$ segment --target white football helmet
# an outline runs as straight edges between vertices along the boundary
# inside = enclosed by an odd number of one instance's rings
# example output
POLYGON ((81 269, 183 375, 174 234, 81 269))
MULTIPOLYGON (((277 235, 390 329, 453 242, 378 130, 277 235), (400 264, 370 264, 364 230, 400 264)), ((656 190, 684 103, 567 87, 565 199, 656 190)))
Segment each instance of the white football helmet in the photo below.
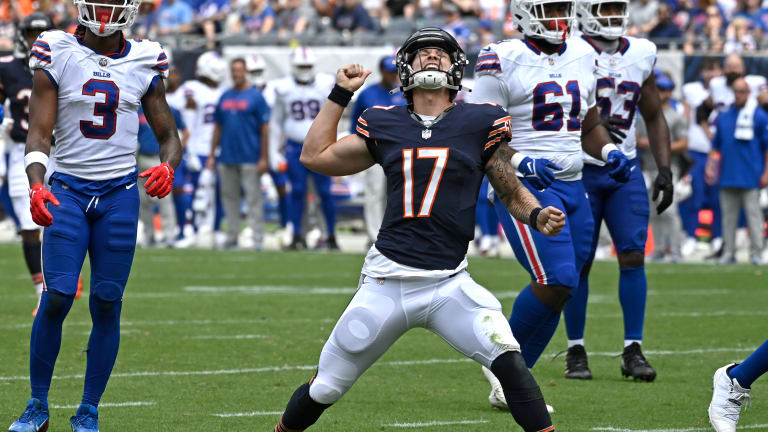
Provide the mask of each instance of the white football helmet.
POLYGON ((227 66, 225 62, 217 52, 213 51, 209 51, 202 54, 198 59, 196 65, 196 77, 208 78, 216 83, 221 83, 226 78, 227 66))
POLYGON ((111 35, 117 31, 131 27, 135 20, 141 0, 73 0, 78 10, 78 21, 83 25, 87 27, 97 36, 104 37, 111 35))
POLYGON ((569 35, 569 30, 574 19, 573 0, 512 0, 510 6, 510 13, 515 24, 519 26, 523 34, 530 37, 541 38, 552 44, 561 44, 569 35), (546 15, 546 6, 565 2, 570 5, 566 16, 549 18, 546 15))
POLYGON ((307 46, 300 46, 295 48, 290 57, 292 69, 292 74, 296 81, 303 83, 311 82, 314 78, 315 74, 314 67, 316 62, 316 58, 313 52, 307 46))
POLYGON ((628 8, 629 0, 576 0, 575 7, 575 13, 580 26, 581 31, 590 36, 599 36, 610 40, 614 40, 624 35, 627 29, 628 17, 628 8), (620 14, 605 15, 602 11, 603 6, 610 3, 622 5, 624 11, 620 14))
POLYGON ((246 57, 245 61, 246 63, 246 68, 249 78, 250 82, 255 86, 261 88, 266 85, 266 81, 264 76, 266 65, 262 57, 258 55, 251 55, 246 57))

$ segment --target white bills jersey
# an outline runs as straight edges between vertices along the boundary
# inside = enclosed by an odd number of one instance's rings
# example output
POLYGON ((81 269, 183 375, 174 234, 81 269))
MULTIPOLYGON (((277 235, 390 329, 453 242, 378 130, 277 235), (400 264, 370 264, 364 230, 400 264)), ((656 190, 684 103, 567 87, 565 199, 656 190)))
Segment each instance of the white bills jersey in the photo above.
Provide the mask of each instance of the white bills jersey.
MULTIPOLYGON (((587 35, 581 35, 583 39, 592 46, 598 55, 597 82, 597 90, 596 101, 602 116, 610 115, 614 119, 620 121, 615 125, 627 135, 623 141, 617 145, 629 160, 637 157, 635 123, 642 86, 652 73, 656 60, 657 49, 654 43, 646 39, 627 37, 619 38, 619 49, 613 54, 601 50, 587 35)), ((603 166, 604 162, 584 153, 586 163, 603 166)))
POLYGON ((120 51, 105 56, 97 53, 83 44, 81 39, 62 31, 45 31, 35 42, 30 53, 30 68, 44 71, 58 90, 58 108, 54 131, 56 138, 55 160, 58 172, 89 180, 106 180, 125 176, 136 168, 135 153, 138 147, 137 137, 139 125, 138 111, 143 97, 153 90, 159 79, 167 75, 168 60, 160 44, 146 40, 122 40, 120 51))
POLYGON ((696 121, 696 109, 709 97, 710 93, 708 89, 706 89, 701 81, 686 83, 682 88, 683 99, 689 108, 689 115, 688 122, 689 126, 688 139, 688 150, 704 153, 709 153, 711 149, 711 143, 702 127, 696 121))
MULTIPOLYGON (((710 79, 710 92, 715 109, 719 112, 726 110, 734 101, 733 91, 727 83, 725 75, 710 79)), ((758 96, 761 92, 765 91, 768 87, 765 77, 756 75, 747 75, 744 78, 750 88, 750 98, 756 102, 758 96)))
POLYGON ((335 83, 335 77, 328 74, 317 74, 312 82, 308 84, 299 84, 291 75, 271 82, 269 86, 272 93, 267 99, 272 104, 271 131, 270 135, 278 139, 281 135, 286 139, 299 143, 303 142, 312 123, 329 94, 335 83))
POLYGON ((471 102, 494 102, 507 109, 511 117, 511 147, 533 158, 545 158, 561 166, 563 170, 555 173, 559 180, 580 180, 583 165, 581 139, 581 123, 589 109, 595 105, 596 80, 595 75, 597 56, 593 48, 580 38, 570 38, 558 52, 548 56, 526 40, 510 40, 492 44, 481 50, 476 67, 476 80, 471 98, 471 102))
POLYGON ((222 93, 221 87, 211 87, 197 80, 188 80, 176 91, 184 95, 185 99, 193 99, 195 108, 188 111, 184 119, 190 130, 190 137, 187 144, 188 152, 193 155, 204 156, 208 156, 211 151, 211 143, 215 126, 215 120, 214 115, 222 93))

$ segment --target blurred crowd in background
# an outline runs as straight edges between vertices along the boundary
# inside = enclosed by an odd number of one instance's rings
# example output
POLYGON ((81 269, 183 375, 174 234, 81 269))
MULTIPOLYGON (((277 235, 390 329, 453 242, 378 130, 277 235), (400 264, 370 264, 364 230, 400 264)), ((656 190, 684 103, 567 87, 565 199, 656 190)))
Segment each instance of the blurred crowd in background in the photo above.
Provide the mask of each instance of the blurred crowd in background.
MULTIPOLYGON (((439 26, 451 31, 468 51, 499 39, 515 36, 515 27, 507 23, 505 0, 142 0, 139 15, 132 30, 133 36, 160 40, 189 35, 200 36, 210 48, 230 38, 265 44, 289 43, 297 40, 304 44, 338 44, 343 43, 365 45, 396 42, 416 27, 439 26)), ((728 54, 757 51, 768 47, 768 0, 631 0, 629 7, 629 35, 650 38, 662 47, 672 47, 686 52, 705 51, 728 54)), ((76 9, 70 0, 0 0, 0 50, 9 48, 12 42, 14 22, 37 9, 49 13, 58 27, 68 30, 76 25, 76 9)))

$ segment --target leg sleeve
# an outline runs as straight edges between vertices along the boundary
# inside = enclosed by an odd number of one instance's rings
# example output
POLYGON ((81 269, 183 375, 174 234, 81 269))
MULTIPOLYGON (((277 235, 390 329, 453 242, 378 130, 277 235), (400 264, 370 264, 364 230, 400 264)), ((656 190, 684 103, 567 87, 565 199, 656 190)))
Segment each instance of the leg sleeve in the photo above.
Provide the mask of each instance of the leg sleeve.
POLYGON ((361 280, 361 286, 336 324, 320 355, 317 375, 310 387, 310 395, 313 400, 322 404, 331 404, 338 400, 371 365, 408 329, 408 324, 401 300, 400 282, 396 280, 381 280, 363 276, 361 280))

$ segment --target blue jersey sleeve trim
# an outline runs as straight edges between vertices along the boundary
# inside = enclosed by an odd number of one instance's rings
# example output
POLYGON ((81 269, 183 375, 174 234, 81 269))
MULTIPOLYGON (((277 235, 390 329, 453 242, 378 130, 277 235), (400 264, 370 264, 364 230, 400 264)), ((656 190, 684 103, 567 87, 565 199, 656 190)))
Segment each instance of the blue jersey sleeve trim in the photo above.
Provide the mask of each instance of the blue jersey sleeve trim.
POLYGON ((155 75, 150 83, 148 88, 144 95, 145 96, 149 95, 154 92, 155 89, 157 85, 158 81, 161 77, 160 75, 155 75))
POLYGON ((41 69, 47 76, 50 80, 54 87, 58 90, 59 87, 57 82, 53 76, 48 70, 42 69, 41 69))

